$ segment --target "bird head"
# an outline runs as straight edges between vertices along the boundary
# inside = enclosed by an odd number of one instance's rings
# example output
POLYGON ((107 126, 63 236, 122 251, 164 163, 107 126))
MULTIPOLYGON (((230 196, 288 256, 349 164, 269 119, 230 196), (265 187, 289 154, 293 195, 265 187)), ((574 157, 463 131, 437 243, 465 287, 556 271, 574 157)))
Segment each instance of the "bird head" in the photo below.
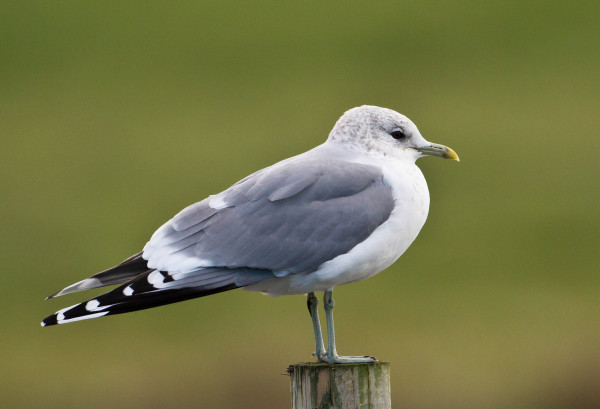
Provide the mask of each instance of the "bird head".
POLYGON ((330 134, 328 140, 332 143, 340 143, 350 148, 362 151, 366 153, 386 156, 410 158, 415 161, 422 156, 435 156, 459 161, 459 157, 454 150, 445 146, 429 142, 421 135, 416 125, 407 117, 390 109, 373 106, 364 105, 349 110, 338 120, 330 134))

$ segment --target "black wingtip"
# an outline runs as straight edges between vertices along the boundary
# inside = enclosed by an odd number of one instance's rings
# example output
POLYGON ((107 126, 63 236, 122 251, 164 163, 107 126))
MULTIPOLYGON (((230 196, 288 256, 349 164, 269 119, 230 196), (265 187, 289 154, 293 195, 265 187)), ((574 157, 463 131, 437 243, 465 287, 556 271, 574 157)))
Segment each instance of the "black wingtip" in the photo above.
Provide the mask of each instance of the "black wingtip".
POLYGON ((47 317, 42 320, 41 325, 43 327, 54 325, 58 324, 57 323, 57 318, 56 314, 54 314, 47 317))

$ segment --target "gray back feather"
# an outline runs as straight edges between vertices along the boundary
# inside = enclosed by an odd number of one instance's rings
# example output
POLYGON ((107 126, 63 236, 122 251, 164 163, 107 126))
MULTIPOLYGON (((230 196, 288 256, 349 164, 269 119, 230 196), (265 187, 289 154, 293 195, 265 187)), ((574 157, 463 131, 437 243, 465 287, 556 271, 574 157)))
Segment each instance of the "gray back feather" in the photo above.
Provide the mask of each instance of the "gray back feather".
POLYGON ((365 239, 388 218, 394 206, 391 190, 384 182, 381 171, 376 167, 337 160, 324 161, 318 157, 287 161, 259 171, 237 183, 225 191, 186 208, 159 229, 145 247, 144 256, 150 267, 165 271, 188 271, 202 267, 255 268, 271 270, 278 276, 315 271, 323 263, 349 251, 365 239))

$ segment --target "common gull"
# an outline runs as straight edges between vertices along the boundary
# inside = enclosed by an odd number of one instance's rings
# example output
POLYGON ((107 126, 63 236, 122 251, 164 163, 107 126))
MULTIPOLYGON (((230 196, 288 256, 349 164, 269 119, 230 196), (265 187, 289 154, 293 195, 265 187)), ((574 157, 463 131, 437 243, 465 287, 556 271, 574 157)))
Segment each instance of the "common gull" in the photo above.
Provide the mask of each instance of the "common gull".
POLYGON ((457 154, 450 148, 426 141, 413 123, 405 116, 389 109, 372 106, 361 106, 348 111, 338 120, 325 143, 299 155, 287 159, 252 174, 220 193, 188 206, 159 228, 141 251, 114 267, 71 285, 47 298, 89 289, 118 284, 115 289, 85 302, 62 309, 42 321, 42 326, 66 323, 149 308, 239 288, 275 296, 298 294, 306 294, 315 337, 315 355, 319 361, 331 363, 370 362, 376 359, 369 356, 339 356, 336 351, 333 315, 334 302, 332 292, 334 287, 366 279, 386 269, 400 257, 415 239, 427 219, 430 199, 425 177, 415 163, 421 156, 435 156, 459 161, 457 154), (327 333, 327 349, 324 344, 318 313, 316 291, 322 291, 327 333))

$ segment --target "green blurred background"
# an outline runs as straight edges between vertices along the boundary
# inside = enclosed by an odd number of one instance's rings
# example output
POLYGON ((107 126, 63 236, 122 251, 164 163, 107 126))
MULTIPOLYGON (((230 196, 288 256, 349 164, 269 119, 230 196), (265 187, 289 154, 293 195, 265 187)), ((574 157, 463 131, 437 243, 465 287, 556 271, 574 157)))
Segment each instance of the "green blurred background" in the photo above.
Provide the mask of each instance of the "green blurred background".
POLYGON ((249 173, 323 142, 337 118, 350 107, 369 103, 398 110, 413 119, 427 139, 453 147, 461 156, 461 164, 429 158, 418 161, 429 182, 432 200, 429 219, 412 248, 391 268, 373 279, 336 289, 338 348, 344 354, 370 354, 391 362, 394 408, 600 408, 600 184, 599 180, 600 12, 599 2, 485 1, 422 2, 140 1, 77 2, 3 1, 0 16, 0 191, 3 331, 1 336, 0 395, 5 408, 288 408, 288 377, 282 375, 288 364, 310 359, 313 346, 311 326, 302 295, 272 299, 240 290, 156 309, 45 329, 38 325, 42 317, 98 293, 76 294, 45 302, 44 296, 114 264, 138 251, 156 228, 183 207, 219 191, 249 173))

